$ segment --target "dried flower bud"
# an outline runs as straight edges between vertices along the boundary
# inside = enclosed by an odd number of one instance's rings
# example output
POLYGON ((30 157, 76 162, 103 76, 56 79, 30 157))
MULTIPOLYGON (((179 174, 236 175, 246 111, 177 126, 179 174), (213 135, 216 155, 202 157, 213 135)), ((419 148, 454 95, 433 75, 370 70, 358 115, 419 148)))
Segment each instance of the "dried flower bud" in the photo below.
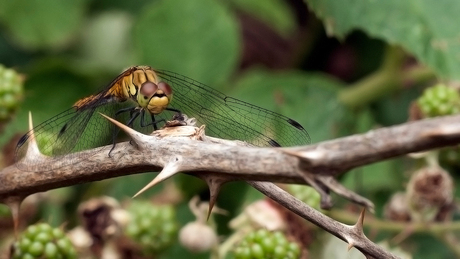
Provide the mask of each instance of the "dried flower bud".
POLYGON ((429 167, 426 167, 419 170, 413 174, 407 186, 407 199, 412 219, 415 221, 433 221, 441 208, 451 204, 453 200, 453 181, 449 173, 440 167, 436 166, 429 167))
POLYGON ((278 209, 271 204, 268 200, 260 200, 251 204, 245 208, 244 212, 239 215, 235 218, 231 220, 230 225, 231 229, 237 229, 242 228, 248 225, 255 227, 256 229, 261 228, 266 229, 270 231, 281 230, 285 230, 286 226, 284 221, 283 216, 278 209))
POLYGON ((81 227, 76 227, 67 233, 67 236, 70 240, 74 246, 77 251, 79 258, 90 258, 91 252, 91 247, 93 243, 92 236, 91 238, 90 234, 81 227))
POLYGON ((179 238, 181 245, 188 249, 189 251, 198 253, 208 251, 210 250, 218 244, 218 238, 213 228, 201 222, 195 221, 196 222, 191 222, 187 224, 181 229, 179 234, 179 238))
POLYGON ((78 211, 84 227, 91 235, 99 240, 106 240, 121 234, 121 228, 128 221, 125 216, 121 216, 121 208, 119 204, 115 199, 108 197, 102 197, 89 200, 79 205, 78 211))
POLYGON ((406 222, 411 220, 410 211, 409 213, 406 194, 402 192, 399 192, 394 194, 385 206, 384 211, 384 217, 387 219, 395 221, 401 221, 406 222))

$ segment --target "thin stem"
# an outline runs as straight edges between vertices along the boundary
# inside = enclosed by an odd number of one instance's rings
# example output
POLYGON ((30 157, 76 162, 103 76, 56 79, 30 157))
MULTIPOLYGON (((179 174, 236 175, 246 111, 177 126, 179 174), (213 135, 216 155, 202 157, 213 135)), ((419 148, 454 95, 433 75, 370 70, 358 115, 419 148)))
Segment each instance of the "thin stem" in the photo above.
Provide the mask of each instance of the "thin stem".
MULTIPOLYGON (((364 221, 364 226, 372 229, 378 231, 383 231, 399 233, 409 228, 410 228, 412 233, 427 233, 437 235, 439 235, 451 232, 460 231, 460 221, 438 223, 434 222, 426 223, 404 222, 398 222, 378 219, 373 217, 366 217, 364 221)), ((342 210, 335 209, 325 214, 341 222, 350 224, 354 223, 359 215, 357 214, 342 210)))
POLYGON ((412 68, 406 69, 403 68, 406 56, 402 49, 398 47, 391 46, 387 48, 384 59, 380 68, 376 71, 368 76, 344 89, 339 94, 339 99, 342 103, 351 108, 363 106, 397 90, 402 88, 408 84, 420 83, 435 78, 434 72, 423 66, 416 66, 412 68))

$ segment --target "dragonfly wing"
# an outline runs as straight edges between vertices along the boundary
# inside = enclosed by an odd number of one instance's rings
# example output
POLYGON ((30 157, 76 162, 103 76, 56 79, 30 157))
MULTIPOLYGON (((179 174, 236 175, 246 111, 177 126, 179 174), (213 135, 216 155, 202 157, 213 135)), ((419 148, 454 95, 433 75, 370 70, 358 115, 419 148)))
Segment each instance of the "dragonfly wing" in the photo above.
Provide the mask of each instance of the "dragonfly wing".
MULTIPOLYGON (((115 126, 100 115, 102 113, 110 117, 115 118, 116 112, 126 105, 118 103, 108 103, 98 106, 93 106, 83 110, 69 109, 45 121, 23 136, 16 147, 16 160, 19 168, 23 170, 50 170, 70 165, 94 154, 89 151, 82 154, 77 152, 101 146, 112 144, 115 131, 115 126), (23 160, 27 150, 28 146, 32 140, 32 132, 37 142, 40 152, 48 157, 46 161, 38 159, 34 160, 29 159, 23 160)), ((118 116, 121 122, 125 123, 129 114, 123 114, 122 116, 118 116)))
POLYGON ((40 166, 37 161, 29 160, 20 162, 23 159, 30 144, 33 140, 32 136, 34 136, 41 153, 47 156, 56 157, 70 153, 75 148, 78 139, 81 135, 86 125, 81 122, 87 121, 93 112, 92 110, 80 111, 71 108, 43 122, 35 127, 21 138, 16 148, 16 159, 20 168, 29 170, 40 166))
POLYGON ((181 111, 191 117, 195 117, 199 123, 205 124, 208 134, 218 137, 241 140, 245 141, 257 146, 285 146, 304 145, 310 143, 310 138, 307 132, 299 123, 294 120, 282 115, 228 96, 214 89, 187 77, 168 71, 156 70, 162 79, 170 84, 174 91, 173 98, 171 106, 181 111))

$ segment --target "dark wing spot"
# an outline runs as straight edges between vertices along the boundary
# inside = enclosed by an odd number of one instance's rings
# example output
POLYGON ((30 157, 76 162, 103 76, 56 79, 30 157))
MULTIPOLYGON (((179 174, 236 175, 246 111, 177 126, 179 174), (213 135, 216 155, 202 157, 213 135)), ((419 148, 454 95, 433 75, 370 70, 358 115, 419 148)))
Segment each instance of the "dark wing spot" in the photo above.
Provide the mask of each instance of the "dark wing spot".
POLYGON ((281 145, 279 143, 272 139, 271 138, 268 142, 270 146, 275 147, 281 147, 281 145))
POLYGON ((294 120, 290 119, 288 119, 287 122, 297 128, 297 129, 304 130, 303 126, 301 124, 294 120))
POLYGON ((25 144, 25 143, 29 138, 30 137, 28 132, 27 134, 23 135, 19 140, 17 144, 17 147, 20 147, 25 144))
POLYGON ((59 132, 58 137, 58 138, 63 134, 64 134, 67 129, 67 126, 69 125, 65 124, 61 129, 59 132))

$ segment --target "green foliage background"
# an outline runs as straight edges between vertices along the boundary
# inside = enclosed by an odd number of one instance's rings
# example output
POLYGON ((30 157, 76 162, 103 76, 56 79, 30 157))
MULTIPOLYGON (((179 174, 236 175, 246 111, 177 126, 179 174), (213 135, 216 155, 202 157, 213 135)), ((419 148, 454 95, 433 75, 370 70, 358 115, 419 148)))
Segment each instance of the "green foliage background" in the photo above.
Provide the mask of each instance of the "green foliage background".
MULTIPOLYGON (((5 128, 0 140, 3 145, 15 134, 27 131, 27 112, 32 111, 35 125, 70 107, 76 100, 93 93, 109 82, 126 67, 143 64, 176 72, 188 76, 240 99, 283 114, 300 122, 309 132, 313 143, 368 130, 374 127, 397 124, 407 120, 410 104, 433 79, 460 80, 460 34, 459 25, 460 2, 452 0, 437 1, 431 0, 410 1, 326 0, 287 1, 277 0, 208 0, 134 1, 84 0, 64 1, 42 0, 0 1, 0 63, 18 70, 25 78, 24 101, 18 114, 5 128), (256 48, 263 48, 264 41, 268 46, 263 59, 251 58, 251 44, 256 44, 256 48), (247 25, 270 30, 272 39, 265 34, 248 36, 247 25), (403 65, 409 54, 420 63, 415 70, 407 70, 403 65), (307 5, 310 12, 300 12, 307 5)), ((407 178, 408 161, 395 159, 364 167, 344 175, 342 179, 347 185, 375 202, 377 206, 377 215, 381 215, 382 207, 392 193, 403 188, 407 178)), ((50 218, 56 226, 65 221, 74 223, 74 212, 79 202, 93 196, 107 193, 121 200, 133 196, 153 174, 143 174, 68 188, 68 199, 54 205, 49 203, 43 211, 43 218, 50 218)), ((229 232, 224 223, 249 201, 261 196, 243 184, 234 183, 225 187, 220 196, 218 205, 232 213, 218 228, 223 235, 229 232)), ((415 247, 412 251, 415 258, 453 258, 444 244, 429 236, 418 236, 405 242, 415 247), (426 251, 439 251, 435 255, 426 251)), ((174 179, 189 197, 197 193, 206 196, 207 189, 203 183, 188 176, 181 176, 174 179)), ((192 257, 178 245, 162 257, 167 258, 192 257)), ((193 219, 184 202, 178 209, 181 224, 193 219)), ((198 255, 193 258, 207 258, 209 255, 198 255)), ((158 192, 159 187, 144 196, 158 192)), ((382 239, 391 235, 382 233, 382 239)))

